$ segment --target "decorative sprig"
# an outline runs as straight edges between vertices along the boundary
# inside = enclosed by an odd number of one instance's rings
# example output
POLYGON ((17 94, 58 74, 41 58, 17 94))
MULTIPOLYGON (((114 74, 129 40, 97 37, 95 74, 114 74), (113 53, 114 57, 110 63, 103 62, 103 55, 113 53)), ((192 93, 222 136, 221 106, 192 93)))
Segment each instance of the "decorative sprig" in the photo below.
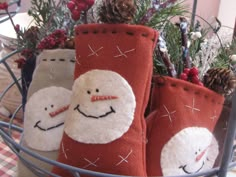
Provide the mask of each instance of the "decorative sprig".
POLYGON ((165 2, 161 3, 160 1, 154 0, 136 0, 137 12, 134 21, 135 24, 139 24, 151 27, 157 29, 161 29, 164 24, 170 19, 175 16, 179 15, 183 15, 186 11, 186 7, 184 6, 182 1, 178 2, 175 0, 166 0, 165 2))
POLYGON ((184 17, 180 17, 180 21, 179 26, 181 32, 181 36, 182 50, 183 54, 182 52, 182 58, 184 66, 184 68, 191 68, 192 65, 189 53, 188 36, 188 27, 189 25, 187 19, 184 17))
POLYGON ((177 72, 176 72, 174 64, 171 62, 170 57, 168 53, 168 52, 167 48, 166 43, 162 36, 160 34, 158 42, 158 50, 163 61, 167 69, 168 75, 172 77, 176 77, 175 78, 177 77, 177 72))

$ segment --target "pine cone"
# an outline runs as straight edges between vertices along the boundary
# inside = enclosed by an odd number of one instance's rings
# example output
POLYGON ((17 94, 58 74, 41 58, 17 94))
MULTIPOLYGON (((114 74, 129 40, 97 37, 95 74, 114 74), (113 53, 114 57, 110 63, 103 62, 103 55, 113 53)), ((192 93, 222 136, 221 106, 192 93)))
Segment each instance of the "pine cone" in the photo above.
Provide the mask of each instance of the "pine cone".
POLYGON ((75 46, 74 37, 72 37, 68 39, 65 41, 65 48, 70 49, 75 49, 75 46))
POLYGON ((208 70, 203 79, 204 86, 216 92, 225 96, 229 95, 235 90, 236 86, 236 78, 234 74, 230 69, 222 68, 213 68, 208 70))
POLYGON ((119 23, 127 23, 131 22, 134 16, 136 11, 136 7, 134 1, 135 0, 104 0, 101 6, 100 6, 98 14, 99 14, 99 21, 100 21, 104 23, 114 24, 119 23))

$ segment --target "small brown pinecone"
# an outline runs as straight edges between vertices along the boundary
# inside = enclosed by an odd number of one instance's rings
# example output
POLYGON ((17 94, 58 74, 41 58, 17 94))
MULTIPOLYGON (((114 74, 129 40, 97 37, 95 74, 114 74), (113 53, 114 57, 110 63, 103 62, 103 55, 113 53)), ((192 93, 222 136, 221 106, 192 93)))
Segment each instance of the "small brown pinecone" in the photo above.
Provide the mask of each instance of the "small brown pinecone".
POLYGON ((136 10, 136 6, 134 2, 134 0, 103 0, 103 2, 100 7, 98 12, 99 16, 99 21, 103 22, 104 23, 114 24, 121 23, 129 23, 133 20, 136 10))
POLYGON ((65 41, 65 45, 64 48, 71 49, 75 49, 75 46, 74 37, 72 37, 70 38, 65 41))
POLYGON ((236 86, 236 78, 234 74, 230 69, 224 68, 212 68, 208 70, 203 79, 204 86, 216 92, 225 96, 229 95, 235 90, 236 86))

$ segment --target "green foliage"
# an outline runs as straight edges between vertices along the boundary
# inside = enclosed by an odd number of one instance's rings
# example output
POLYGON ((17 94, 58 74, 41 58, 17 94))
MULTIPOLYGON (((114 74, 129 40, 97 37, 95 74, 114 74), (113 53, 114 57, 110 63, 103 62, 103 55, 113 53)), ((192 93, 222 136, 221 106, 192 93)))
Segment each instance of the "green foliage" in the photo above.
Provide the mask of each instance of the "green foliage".
POLYGON ((31 0, 32 5, 29 11, 28 10, 28 14, 34 18, 36 26, 40 29, 40 39, 56 30, 57 29, 65 29, 69 35, 69 36, 73 35, 73 28, 75 24, 75 22, 71 19, 69 10, 68 9, 66 5, 67 1, 68 0, 62 0, 58 3, 57 3, 53 0, 44 1, 40 0, 31 0))
POLYGON ((181 38, 181 34, 179 28, 177 26, 170 22, 168 22, 165 27, 164 30, 165 34, 165 38, 167 45, 168 50, 172 63, 175 65, 177 73, 179 74, 182 70, 183 63, 182 62, 182 53, 181 38))
MULTIPOLYGON (((181 36, 180 31, 178 27, 172 23, 168 21, 165 26, 164 31, 163 29, 164 33, 163 34, 166 42, 171 61, 175 66, 177 73, 180 73, 182 69, 182 55, 181 36)), ((159 53, 157 51, 156 54, 154 56, 154 73, 163 75, 167 75, 167 72, 165 66, 161 57, 159 53)))
POLYGON ((163 75, 167 75, 168 73, 164 63, 163 62, 163 61, 159 52, 157 48, 157 46, 154 52, 153 61, 153 73, 156 74, 163 75))
MULTIPOLYGON (((189 49, 190 55, 193 60, 196 58, 196 54, 201 50, 201 43, 205 42, 204 41, 205 38, 206 40, 207 34, 213 29, 207 28, 205 28, 201 30, 202 37, 198 39, 194 40, 191 41, 191 44, 189 49)), ((190 34, 189 37, 190 39, 190 34)))
MULTIPOLYGON (((183 5, 183 1, 176 3, 166 7, 167 8, 161 8, 155 11, 152 7, 152 0, 136 0, 137 12, 135 17, 134 18, 134 24, 141 24, 156 29, 160 31, 164 31, 164 35, 167 45, 171 60, 175 66, 177 70, 181 71, 182 61, 182 56, 181 37, 180 32, 178 27, 170 22, 170 19, 176 16, 180 16, 184 15, 187 11, 187 8, 183 5)), ((154 62, 154 66, 153 70, 155 74, 167 75, 167 71, 160 54, 157 47, 154 52, 154 56, 153 60, 154 62)), ((161 2, 164 3, 168 1, 168 0, 164 1, 161 2)))
POLYGON ((49 20, 54 12, 56 7, 55 2, 54 0, 50 0, 46 1, 42 0, 31 0, 31 4, 32 4, 31 8, 28 12, 29 15, 33 17, 37 26, 40 27, 49 22, 49 20))
POLYGON ((18 48, 23 48, 31 50, 33 53, 37 53, 37 44, 45 37, 53 32, 57 29, 63 29, 67 32, 68 36, 73 36, 74 34, 74 25, 77 23, 71 19, 69 10, 66 5, 67 1, 68 0, 62 0, 58 3, 54 0, 46 0, 48 1, 40 0, 31 0, 31 6, 29 10, 28 11, 29 16, 32 16, 34 21, 32 22, 36 25, 28 29, 21 29, 17 34, 17 41, 16 46, 17 44, 18 48))
MULTIPOLYGON (((167 8, 161 8, 157 10, 153 10, 153 11, 151 14, 149 11, 152 8, 151 5, 152 0, 136 0, 137 12, 135 17, 134 18, 134 24, 140 24, 151 27, 151 28, 160 29, 164 26, 167 21, 176 16, 179 16, 185 14, 187 11, 187 6, 186 8, 183 4, 184 0, 179 2, 166 7, 167 8), (148 16, 147 19, 143 21, 143 19, 146 14, 148 16), (149 12, 149 14, 147 14, 148 12, 149 12)), ((161 3, 165 3, 164 1, 161 3)))
POLYGON ((153 28, 157 29, 161 29, 166 22, 170 19, 176 16, 180 16, 186 13, 187 11, 184 5, 183 6, 183 2, 179 2, 181 3, 177 3, 169 7, 161 9, 161 10, 154 14, 150 21, 149 22, 144 25, 146 25, 153 28))
POLYGON ((220 50, 220 51, 217 57, 216 56, 216 60, 212 65, 212 67, 223 67, 228 68, 230 65, 230 61, 229 56, 235 54, 236 54, 236 40, 235 38, 229 46, 225 46, 221 49, 220 50))
POLYGON ((134 21, 134 24, 139 24, 142 18, 142 16, 143 18, 150 7, 151 9, 151 0, 135 0, 136 8, 137 6, 137 11, 133 21, 134 21))

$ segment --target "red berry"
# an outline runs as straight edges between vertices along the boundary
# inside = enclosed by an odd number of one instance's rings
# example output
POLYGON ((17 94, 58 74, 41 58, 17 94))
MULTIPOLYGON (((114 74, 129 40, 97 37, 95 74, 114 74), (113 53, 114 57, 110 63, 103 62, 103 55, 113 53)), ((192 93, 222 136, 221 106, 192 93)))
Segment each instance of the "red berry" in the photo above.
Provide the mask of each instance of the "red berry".
POLYGON ((189 72, 189 75, 192 76, 198 76, 198 72, 199 74, 198 69, 197 67, 192 67, 189 72))
POLYGON ((90 7, 94 4, 95 1, 93 0, 85 0, 86 4, 90 7))
POLYGON ((194 77, 193 75, 191 79, 192 83, 196 84, 199 84, 200 82, 199 78, 196 74, 194 77))
POLYGON ((190 68, 184 68, 183 72, 188 75, 190 70, 190 68))
POLYGON ((84 11, 88 9, 88 5, 85 3, 81 2, 77 4, 77 9, 80 11, 84 11))
POLYGON ((8 3, 5 2, 1 3, 0 1, 0 10, 7 10, 8 8, 8 3))
POLYGON ((16 32, 19 32, 20 28, 20 25, 18 23, 17 26, 16 24, 14 28, 16 32))
POLYGON ((71 15, 73 20, 76 21, 80 19, 80 13, 82 13, 78 10, 73 9, 75 10, 72 11, 72 15, 71 15))
POLYGON ((188 77, 186 73, 181 73, 180 75, 180 79, 183 80, 187 81, 188 77))
POLYGON ((75 2, 71 1, 70 0, 67 4, 68 9, 71 11, 73 11, 75 8, 75 2))
POLYGON ((24 65, 26 61, 24 58, 20 58, 14 61, 17 63, 17 67, 20 69, 23 68, 24 65))

